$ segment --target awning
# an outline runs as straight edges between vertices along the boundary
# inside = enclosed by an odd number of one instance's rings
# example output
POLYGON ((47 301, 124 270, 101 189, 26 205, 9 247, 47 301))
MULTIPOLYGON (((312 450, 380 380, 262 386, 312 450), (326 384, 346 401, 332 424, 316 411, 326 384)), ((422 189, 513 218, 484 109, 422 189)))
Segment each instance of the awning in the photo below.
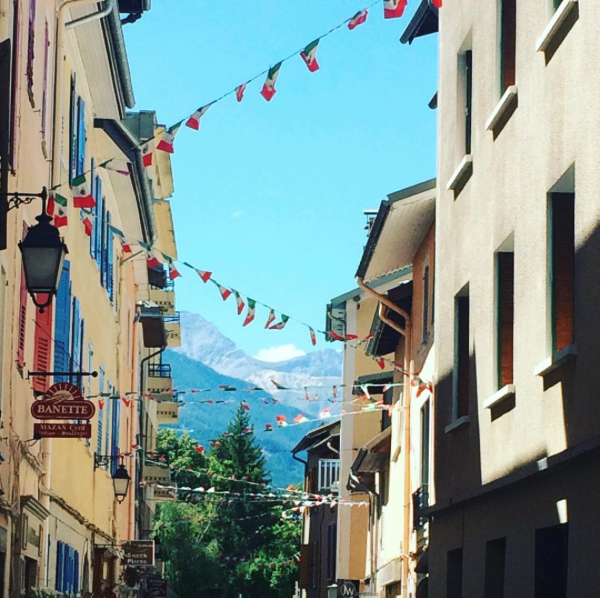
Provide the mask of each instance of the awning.
POLYGON ((374 473, 386 468, 389 463, 391 447, 391 427, 389 427, 369 441, 360 451, 351 467, 352 471, 357 474, 366 473, 374 473))
MULTIPOLYGON (((435 215, 436 181, 433 179, 389 195, 387 201, 382 202, 379 212, 368 239, 356 276, 364 278, 367 283, 395 272, 402 271, 412 266, 413 258, 425 235, 433 223, 435 215)), ((406 279, 410 280, 413 272, 406 279)))

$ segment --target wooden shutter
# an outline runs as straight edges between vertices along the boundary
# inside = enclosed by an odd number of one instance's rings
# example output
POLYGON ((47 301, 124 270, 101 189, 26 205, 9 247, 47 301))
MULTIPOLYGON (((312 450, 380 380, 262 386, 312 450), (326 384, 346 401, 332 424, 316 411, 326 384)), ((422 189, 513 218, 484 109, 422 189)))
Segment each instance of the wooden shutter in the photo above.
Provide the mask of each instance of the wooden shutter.
MULTIPOLYGON (((104 409, 100 408, 98 409, 97 438, 97 453, 102 454, 103 425, 104 409)), ((101 396, 104 391, 104 376, 105 374, 103 365, 99 367, 99 393, 101 396)), ((102 396, 101 400, 105 400, 102 396)))
POLYGON ((90 253, 93 259, 95 259, 97 254, 98 242, 97 240, 98 236, 98 201, 99 190, 101 194, 101 185, 99 189, 100 176, 94 174, 95 168, 95 161, 92 157, 91 164, 91 188, 96 204, 92 211, 93 216, 92 225, 92 230, 90 238, 90 253))
MULTIPOLYGON (((112 419, 111 415, 115 407, 114 406, 115 401, 112 399, 113 391, 110 380, 107 380, 107 391, 109 395, 106 400, 107 415, 106 418, 106 426, 104 430, 105 444, 104 454, 109 456, 110 452, 110 437, 112 419)), ((105 469, 109 469, 108 468, 105 464, 105 469)))
POLYGON ((76 74, 72 73, 71 78, 70 101, 70 112, 69 155, 69 166, 70 180, 72 180, 76 177, 77 155, 77 107, 76 84, 76 74))
POLYGON ((498 318, 497 322, 498 342, 498 382, 500 388, 513 383, 514 367, 514 253, 502 252, 497 254, 498 280, 498 318))
POLYGON ((469 296, 461 296, 457 298, 457 320, 456 324, 457 328, 457 382, 456 387, 457 395, 457 417, 465 416, 469 414, 469 407, 470 399, 469 395, 470 379, 470 354, 469 339, 470 335, 469 310, 469 296))
POLYGON ((424 267, 423 282, 423 307, 422 316, 423 320, 422 325, 422 341, 425 342, 427 341, 429 333, 429 310, 430 278, 429 274, 430 270, 429 266, 424 267))
POLYGON ((111 475, 115 474, 118 464, 119 447, 120 425, 120 411, 121 403, 117 390, 114 393, 116 397, 113 402, 112 413, 112 431, 111 454, 111 475))
POLYGON ((107 223, 107 214, 105 202, 103 202, 101 216, 101 237, 100 259, 101 283, 104 288, 107 288, 107 268, 108 264, 107 253, 108 236, 107 223))
POLYGON ((111 222, 111 216, 110 212, 107 212, 107 290, 111 303, 113 302, 114 298, 114 236, 110 228, 111 222))
POLYGON ((552 245, 551 249, 552 263, 552 290, 553 346, 555 353, 574 342, 574 308, 575 234, 575 196, 571 193, 554 193, 552 197, 552 218, 551 225, 552 245))
POLYGON ((43 62, 43 73, 42 94, 41 117, 41 130, 42 140, 46 141, 47 119, 47 108, 48 86, 49 55, 50 40, 49 27, 48 21, 45 21, 44 53, 43 62))
POLYGON ((85 152, 86 136, 85 113, 85 102, 80 96, 77 100, 77 152, 76 171, 76 175, 79 176, 85 173, 85 152))
MULTIPOLYGON (((55 301, 54 347, 54 371, 59 372, 67 372, 70 368, 71 309, 71 293, 70 270, 70 262, 65 260, 63 266, 57 295, 55 301)), ((64 382, 68 381, 67 376, 54 376, 54 382, 64 382)))
POLYGON ((421 409, 421 487, 427 490, 429 483, 430 438, 430 401, 426 401, 421 409))
MULTIPOLYGON (((81 371, 81 365, 79 361, 81 352, 81 327, 80 304, 79 300, 74 296, 72 303, 72 314, 71 337, 72 341, 70 361, 70 372, 77 372, 81 371)), ((71 376, 70 383, 79 387, 80 377, 71 376)))
MULTIPOLYGON (((52 307, 47 307, 42 314, 38 309, 36 313, 34 347, 34 358, 33 371, 46 372, 51 371, 52 320, 52 307)), ((50 378, 43 376, 37 376, 33 378, 32 384, 34 391, 43 393, 48 389, 50 378)))
POLYGON ((80 565, 79 558, 79 552, 75 550, 74 553, 74 564, 73 587, 73 594, 77 595, 79 592, 79 569, 80 565))
POLYGON ((29 9, 29 20, 28 43, 27 66, 26 70, 27 86, 28 93, 32 106, 35 106, 33 91, 34 81, 34 69, 35 47, 35 26, 36 4, 36 0, 30 0, 29 9))
POLYGON ((98 175, 96 178, 96 207, 94 211, 96 217, 93 224, 95 231, 95 244, 96 244, 94 256, 99 270, 101 267, 102 243, 102 217, 104 202, 102 187, 102 180, 98 175))
POLYGON ((63 544, 60 540, 57 543, 57 557, 56 564, 55 585, 55 589, 59 592, 63 591, 62 581, 63 583, 63 544))
POLYGON ((502 79, 501 81, 502 93, 510 86, 515 84, 516 76, 516 0, 502 0, 501 47, 501 67, 502 79))
POLYGON ((25 364, 26 325, 27 317, 27 307, 28 297, 25 279, 24 269, 22 267, 18 318, 18 336, 17 359, 17 365, 22 368, 25 364))
MULTIPOLYGON (((83 372, 85 370, 84 366, 85 352, 85 323, 83 319, 80 319, 80 340, 78 362, 79 360, 79 372, 83 372)), ((78 387, 83 394, 84 389, 84 381, 83 377, 79 377, 77 383, 78 387)))

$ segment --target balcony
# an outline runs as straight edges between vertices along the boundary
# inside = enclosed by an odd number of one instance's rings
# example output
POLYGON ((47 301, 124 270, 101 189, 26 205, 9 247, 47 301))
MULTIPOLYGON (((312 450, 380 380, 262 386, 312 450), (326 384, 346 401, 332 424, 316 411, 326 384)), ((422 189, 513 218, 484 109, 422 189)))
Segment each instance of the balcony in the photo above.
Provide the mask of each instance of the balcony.
POLYGON ((177 424, 179 421, 179 408, 181 404, 173 401, 166 401, 164 402, 160 402, 157 407, 157 420, 159 425, 172 424, 177 424))
POLYGON ((163 319, 163 315, 159 307, 143 304, 139 313, 139 321, 142 326, 144 347, 149 348, 162 348, 167 346, 167 335, 163 319))
POLYGON ((428 520, 427 510, 429 506, 428 485, 424 484, 417 491, 413 493, 413 526, 415 530, 423 529, 428 520))
POLYGON ((170 364, 160 364, 149 364, 148 369, 148 373, 146 385, 146 392, 152 394, 153 398, 158 402, 171 401, 173 396, 172 387, 173 384, 170 364))
POLYGON ((180 312, 175 312, 172 314, 165 314, 163 318, 167 335, 167 347, 181 347, 181 335, 180 312))
POLYGON ((340 459, 320 459, 318 467, 318 493, 339 493, 340 459))
POLYGON ((177 499, 177 486, 172 482, 169 486, 165 487, 155 487, 154 492, 154 498, 156 502, 163 502, 172 501, 177 499))
MULTIPOLYGON (((161 464, 153 462, 152 463, 146 462, 143 468, 143 477, 147 484, 152 484, 171 485, 171 473, 168 464, 161 464)), ((155 498, 157 489, 155 486, 154 491, 155 498)))
POLYGON ((151 286, 149 290, 149 301, 158 305, 163 315, 173 315, 175 312, 175 297, 174 288, 170 285, 163 289, 161 288, 155 288, 151 286))

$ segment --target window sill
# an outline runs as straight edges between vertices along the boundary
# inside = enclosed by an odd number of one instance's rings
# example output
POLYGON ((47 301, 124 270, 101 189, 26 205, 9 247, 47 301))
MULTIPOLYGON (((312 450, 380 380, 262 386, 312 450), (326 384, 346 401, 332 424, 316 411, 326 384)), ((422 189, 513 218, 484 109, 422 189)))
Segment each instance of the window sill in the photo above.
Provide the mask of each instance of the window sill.
POLYGON ((449 180, 447 184, 447 190, 455 190, 461 186, 466 180, 466 176, 472 172, 472 165, 473 163, 472 154, 467 154, 461 161, 458 167, 452 175, 449 180))
POLYGON ((516 392, 516 388, 514 384, 508 384, 503 387, 486 400, 483 403, 483 409, 491 409, 495 407, 502 402, 508 398, 515 396, 516 392))
POLYGON ((559 351, 553 356, 546 359, 534 368, 534 375, 543 377, 551 373, 566 363, 567 363, 575 358, 577 354, 577 347, 575 344, 571 344, 559 351))
POLYGON ((536 52, 545 52, 551 44, 554 38, 572 10, 578 2, 578 0, 563 0, 563 1, 553 16, 536 44, 536 52))
POLYGON ((518 96, 518 90, 517 85, 511 85, 506 90, 499 102, 488 119, 485 126, 487 131, 494 131, 506 113, 518 96))
POLYGON ((449 433, 458 428, 468 424, 470 423, 470 416, 463 416, 452 422, 452 423, 445 427, 445 433, 449 433))

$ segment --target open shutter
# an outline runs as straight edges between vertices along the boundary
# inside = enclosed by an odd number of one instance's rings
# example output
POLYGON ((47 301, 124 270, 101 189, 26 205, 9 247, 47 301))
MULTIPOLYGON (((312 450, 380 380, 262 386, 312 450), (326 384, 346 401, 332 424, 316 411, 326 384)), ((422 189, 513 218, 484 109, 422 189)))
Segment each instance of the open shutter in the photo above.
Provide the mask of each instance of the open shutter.
MULTIPOLYGON (((80 321, 80 340, 79 355, 78 359, 79 363, 79 372, 84 372, 85 354, 85 341, 84 343, 85 335, 85 323, 82 318, 80 321)), ((83 381, 83 377, 79 377, 77 384, 78 388, 83 392, 84 386, 83 381)))
MULTIPOLYGON (((111 475, 115 474, 118 464, 119 447, 120 425, 120 406, 121 403, 120 398, 117 398, 113 401, 112 426, 112 435, 111 458, 111 475)), ((113 392, 118 397, 118 391, 113 392)))
POLYGON ((76 177, 77 163, 77 108, 76 85, 76 76, 74 72, 71 76, 70 105, 70 117, 69 160, 69 166, 70 180, 72 180, 76 177))
MULTIPOLYGON (((104 447, 104 454, 109 456, 110 452, 110 437, 112 419, 111 416, 115 408, 115 402, 112 398, 113 394, 113 390, 109 379, 107 382, 107 392, 111 395, 107 399, 106 406, 107 408, 106 425, 104 432, 105 442, 104 447)), ((104 469, 109 469, 106 465, 104 469)))
POLYGON ((57 543, 57 557, 56 564, 55 585, 55 589, 59 592, 63 591, 62 583, 63 579, 63 543, 59 541, 57 543))
MULTIPOLYGON (((69 371, 70 365, 70 359, 71 303, 70 262, 66 259, 64 262, 55 303, 54 354, 54 371, 59 372, 65 372, 69 371)), ((54 376, 54 382, 67 382, 67 376, 54 376)))
POLYGON ((41 109, 41 130, 42 140, 46 141, 47 125, 46 123, 47 119, 47 109, 48 87, 49 54, 50 40, 49 25, 46 19, 45 24, 44 51, 43 64, 42 102, 41 109))
POLYGON ((299 584, 301 589, 308 589, 310 584, 310 576, 309 572, 310 558, 310 544, 306 544, 300 546, 300 561, 299 584))
POLYGON ((92 230, 90 238, 90 255, 95 259, 97 254, 98 240, 97 242, 98 234, 98 216, 99 194, 101 194, 101 180, 98 175, 94 175, 95 167, 95 161, 92 157, 91 166, 91 188, 96 204, 92 211, 94 217, 92 223, 92 230))
POLYGON ((95 257, 98 268, 101 269, 102 241, 102 214, 104 203, 101 178, 97 175, 96 180, 96 204, 95 213, 96 217, 93 224, 95 229, 95 244, 96 244, 94 257, 95 257))
POLYGON ((79 560, 79 552, 74 550, 74 572, 73 579, 74 583, 73 584, 73 594, 77 595, 79 592, 79 569, 80 565, 79 560))
POLYGON ((111 215, 109 211, 107 214, 107 289, 110 301, 113 302, 114 296, 114 285, 113 264, 114 260, 113 256, 114 252, 114 236, 111 231, 110 227, 111 221, 111 215))
POLYGON ((27 315, 27 292, 24 269, 22 267, 21 274, 21 280, 19 306, 18 319, 19 317, 18 326, 18 336, 17 359, 17 365, 22 368, 25 364, 26 325, 27 315))
POLYGON ((107 219, 107 214, 105 202, 103 202, 101 216, 101 237, 100 260, 101 285, 105 288, 107 287, 107 244, 108 232, 106 223, 107 219))
MULTIPOLYGON (((70 365, 70 372, 77 372, 81 371, 81 365, 79 361, 81 350, 81 328, 80 305, 79 301, 76 297, 73 298, 72 313, 72 334, 71 332, 72 341, 70 365)), ((79 387, 79 377, 72 376, 70 382, 79 387)))
POLYGON ((85 103, 80 96, 77 101, 77 156, 76 171, 77 177, 85 173, 85 149, 86 137, 85 114, 85 103))
POLYGON ((18 154, 19 110, 21 67, 21 25, 22 15, 21 2, 14 2, 13 41, 12 70, 11 79, 11 112, 9 158, 10 165, 12 173, 15 174, 18 166, 18 154))
MULTIPOLYGON (((103 427, 104 409, 100 408, 98 410, 97 437, 97 453, 102 454, 103 427)), ((104 375, 105 377, 104 367, 101 365, 99 369, 99 393, 101 396, 104 391, 104 375)), ((105 400, 102 396, 101 400, 105 400)))
POLYGON ((430 283, 430 270, 429 266, 424 267, 423 282, 423 310, 422 315, 423 319, 422 326, 422 342, 426 342, 428 340, 429 332, 429 305, 430 283))
MULTIPOLYGON (((36 311, 34 349, 34 356, 33 371, 46 372, 51 371, 51 352, 52 330, 52 319, 53 312, 51 307, 45 309, 43 313, 38 310, 36 311)), ((48 389, 49 383, 49 377, 43 376, 35 376, 32 381, 34 391, 43 393, 48 389)))

